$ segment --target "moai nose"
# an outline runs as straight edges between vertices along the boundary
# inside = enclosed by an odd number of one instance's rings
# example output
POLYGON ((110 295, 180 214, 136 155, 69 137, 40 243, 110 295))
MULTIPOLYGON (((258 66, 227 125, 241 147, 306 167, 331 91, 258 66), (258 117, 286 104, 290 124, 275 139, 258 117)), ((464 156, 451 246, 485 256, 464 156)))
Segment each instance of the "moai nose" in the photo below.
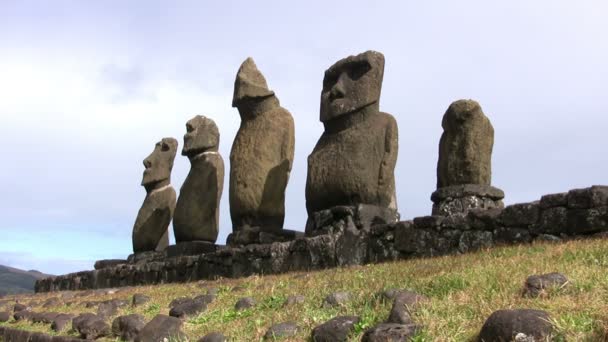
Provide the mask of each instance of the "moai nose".
POLYGON ((331 89, 330 94, 330 100, 332 100, 340 98, 344 98, 345 94, 345 92, 343 78, 345 74, 343 73, 342 73, 334 85, 331 89))
POLYGON ((152 165, 151 160, 150 162, 149 158, 145 158, 143 162, 144 166, 146 169, 151 167, 152 165))

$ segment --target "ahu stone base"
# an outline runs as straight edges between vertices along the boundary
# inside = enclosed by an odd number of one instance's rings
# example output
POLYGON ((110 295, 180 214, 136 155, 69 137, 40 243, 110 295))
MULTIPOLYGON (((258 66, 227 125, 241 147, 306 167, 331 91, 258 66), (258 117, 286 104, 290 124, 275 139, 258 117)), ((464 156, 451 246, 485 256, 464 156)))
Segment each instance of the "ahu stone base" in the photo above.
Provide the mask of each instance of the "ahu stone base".
POLYGON ((419 217, 409 221, 389 222, 382 223, 378 214, 362 215, 374 211, 369 208, 336 207, 313 217, 316 223, 309 222, 311 231, 318 235, 308 234, 290 241, 248 245, 239 247, 217 246, 216 250, 194 255, 186 255, 171 257, 165 255, 131 256, 128 262, 121 264, 108 263, 107 267, 38 280, 36 284, 36 292, 91 289, 193 281, 207 279, 244 277, 256 274, 275 274, 296 271, 304 271, 422 257, 469 252, 502 244, 517 244, 535 241, 556 241, 582 237, 605 236, 608 231, 608 186, 594 186, 589 188, 572 190, 568 192, 543 196, 539 201, 511 205, 504 208, 470 210, 467 214, 447 216, 438 215, 419 217), (376 222, 369 225, 365 222, 376 222))

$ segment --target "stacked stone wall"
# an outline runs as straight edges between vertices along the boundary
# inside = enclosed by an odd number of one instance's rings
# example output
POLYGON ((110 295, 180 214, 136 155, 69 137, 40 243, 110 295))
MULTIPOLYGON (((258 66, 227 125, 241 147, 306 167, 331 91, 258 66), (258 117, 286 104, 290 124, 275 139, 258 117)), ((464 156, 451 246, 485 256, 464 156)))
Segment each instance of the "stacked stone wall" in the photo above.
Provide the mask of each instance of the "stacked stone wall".
POLYGON ((472 210, 463 215, 418 217, 413 220, 382 224, 369 224, 378 222, 377 217, 366 216, 365 212, 340 208, 341 216, 328 214, 328 219, 320 235, 300 237, 292 241, 249 245, 242 247, 218 246, 216 250, 198 255, 144 258, 133 257, 121 264, 116 261, 106 264, 99 269, 74 273, 40 280, 36 284, 36 292, 91 289, 192 281, 222 277, 235 278, 258 274, 275 274, 293 271, 302 271, 389 261, 412 258, 464 253, 503 244, 520 244, 535 241, 555 241, 601 235, 608 231, 608 186, 594 186, 562 193, 542 196, 539 201, 509 205, 503 209, 472 210))

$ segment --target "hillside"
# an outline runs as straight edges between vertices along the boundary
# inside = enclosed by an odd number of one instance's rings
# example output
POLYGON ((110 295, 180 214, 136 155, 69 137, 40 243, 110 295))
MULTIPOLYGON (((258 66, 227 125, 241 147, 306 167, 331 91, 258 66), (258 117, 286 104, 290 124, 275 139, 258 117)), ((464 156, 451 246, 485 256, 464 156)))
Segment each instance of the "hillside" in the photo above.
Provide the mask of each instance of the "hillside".
MULTIPOLYGON (((392 304, 377 294, 389 289, 410 289, 428 297, 429 301, 422 303, 413 315, 414 322, 423 326, 414 341, 469 341, 476 336, 487 317, 496 310, 507 308, 533 308, 547 311, 555 328, 555 340, 582 341, 604 341, 608 335, 608 239, 571 241, 557 244, 543 243, 495 248, 469 254, 410 260, 380 264, 316 271, 188 283, 123 288, 114 290, 98 290, 18 295, 19 302, 30 304, 34 312, 97 313, 102 306, 100 302, 115 299, 129 302, 105 317, 109 326, 115 317, 134 313, 143 315, 146 323, 158 314, 169 314, 171 301, 180 297, 193 297, 210 292, 216 292, 216 297, 204 310, 185 319, 182 328, 193 342, 211 331, 220 331, 234 341, 260 340, 272 324, 293 320, 299 326, 299 333, 285 341, 308 341, 313 328, 338 315, 355 315, 361 317, 350 336, 350 340, 359 342, 365 330, 387 319, 392 304), (560 271, 570 279, 567 286, 549 291, 539 298, 522 297, 522 286, 529 275, 560 271), (327 307, 322 304, 326 295, 340 291, 350 292, 353 299, 338 307, 327 307), (235 310, 235 304, 242 297, 252 297, 256 303, 253 307, 239 311, 235 310), (147 303, 137 306, 130 304, 135 293, 151 297, 147 303), (303 300, 286 306, 284 301, 292 295, 303 295, 303 300)), ((14 322, 12 318, 0 326, 53 333, 47 324, 33 324, 27 321, 14 322)), ((14 302, 9 300, 0 311, 10 311, 14 302)), ((61 335, 78 335, 68 327, 61 335)), ((117 341, 116 337, 103 337, 98 341, 117 341)))
POLYGON ((0 295, 20 293, 34 292, 35 280, 50 276, 34 270, 26 271, 6 266, 0 265, 0 295))

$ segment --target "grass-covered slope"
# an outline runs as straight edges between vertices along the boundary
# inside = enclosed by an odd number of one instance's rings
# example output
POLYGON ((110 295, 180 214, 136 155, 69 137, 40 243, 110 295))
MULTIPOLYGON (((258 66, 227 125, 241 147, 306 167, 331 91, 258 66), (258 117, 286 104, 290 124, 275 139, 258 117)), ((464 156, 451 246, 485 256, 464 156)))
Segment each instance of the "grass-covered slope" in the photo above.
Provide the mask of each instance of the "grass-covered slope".
MULTIPOLYGON (((392 304, 378 299, 377 293, 390 288, 409 288, 429 297, 430 301, 421 305, 414 315, 414 320, 425 327, 415 341, 468 341, 474 338, 488 316, 495 310, 506 308, 535 308, 545 310, 551 314, 559 339, 571 341, 604 341, 608 335, 608 239, 574 241, 560 244, 536 244, 497 248, 464 255, 422 259, 313 272, 231 279, 184 284, 173 284, 120 289, 111 295, 104 291, 86 291, 87 296, 77 295, 70 299, 62 293, 49 293, 25 296, 21 301, 41 305, 47 298, 64 296, 63 303, 74 302, 44 309, 36 305, 33 311, 96 312, 95 308, 85 308, 84 302, 118 298, 130 300, 134 293, 150 295, 153 299, 139 308, 123 307, 117 315, 140 313, 150 320, 158 313, 168 314, 170 301, 177 297, 204 294, 207 288, 219 288, 217 299, 202 313, 185 321, 184 328, 193 342, 210 331, 220 331, 235 341, 258 341, 272 324, 287 321, 296 321, 301 328, 299 335, 289 341, 304 341, 310 339, 311 330, 316 326, 338 315, 359 315, 362 319, 351 339, 357 342, 365 329, 387 319, 392 304), (522 298, 521 293, 523 283, 528 275, 560 271, 570 279, 570 284, 564 288, 552 290, 541 298, 522 298), (355 299, 345 306, 338 308, 323 308, 322 303, 325 296, 335 291, 350 291, 355 299), (253 297, 258 303, 256 307, 238 312, 233 309, 238 299, 247 296, 253 297), (304 303, 283 307, 284 298, 297 294, 306 296, 304 303)), ((32 330, 51 332, 48 325, 8 322, 0 324, 32 330)), ((65 330, 62 334, 76 334, 65 330)), ((104 341, 118 341, 115 337, 104 341)))
POLYGON ((10 267, 0 265, 0 295, 9 294, 32 292, 34 291, 34 285, 37 279, 41 279, 50 276, 37 271, 26 271, 10 267))

